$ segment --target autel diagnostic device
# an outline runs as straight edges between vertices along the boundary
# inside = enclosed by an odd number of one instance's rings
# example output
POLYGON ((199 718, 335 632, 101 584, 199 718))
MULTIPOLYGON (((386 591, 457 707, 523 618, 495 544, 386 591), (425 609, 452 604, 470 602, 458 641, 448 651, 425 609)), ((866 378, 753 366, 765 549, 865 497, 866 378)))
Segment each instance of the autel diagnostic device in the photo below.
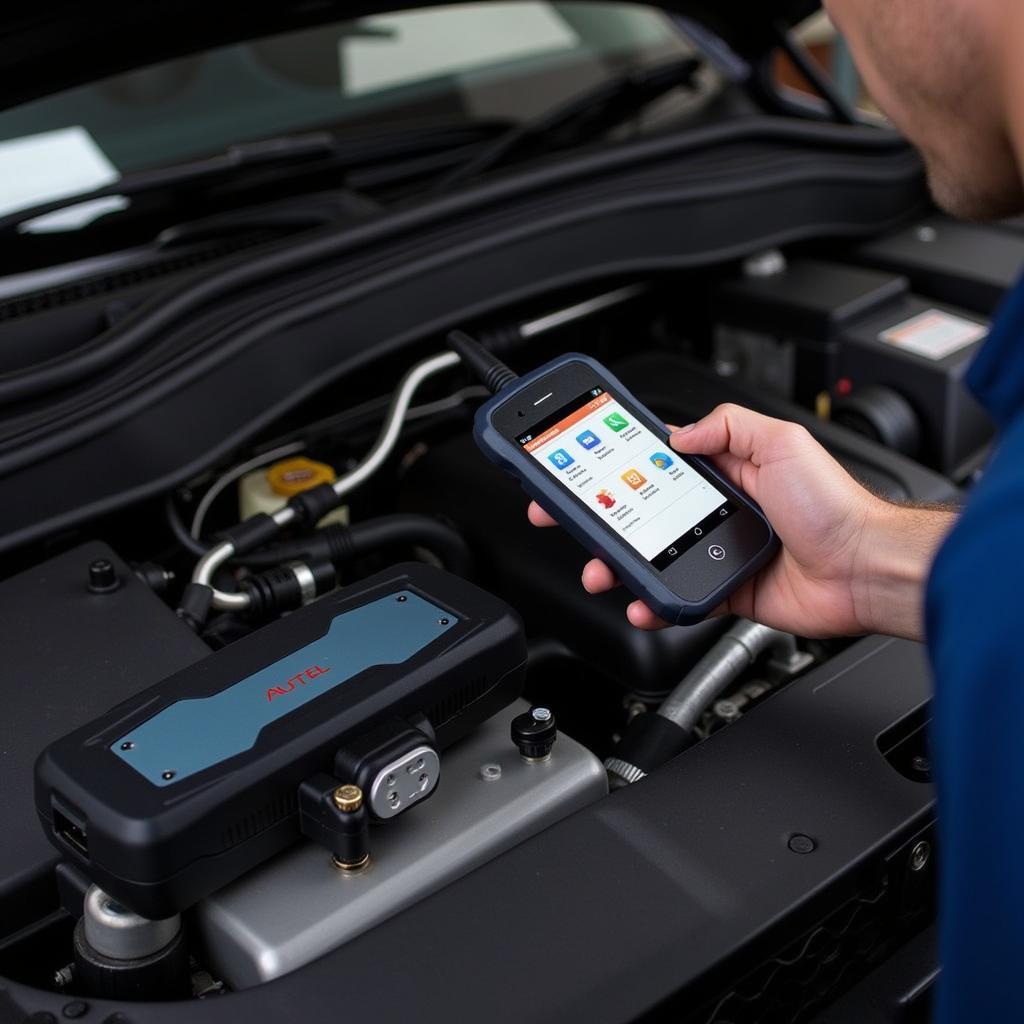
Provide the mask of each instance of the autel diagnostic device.
MULTIPOLYGON (((496 394, 476 414, 474 438, 491 461, 519 479, 527 492, 591 553, 603 559, 629 589, 669 623, 688 624, 702 619, 775 555, 779 543, 769 523, 756 504, 724 478, 708 460, 678 454, 668 445, 669 430, 601 364, 584 355, 567 354, 518 379, 506 368, 485 374, 496 394)), ((471 338, 449 338, 457 351, 472 350, 471 338)), ((470 360, 479 373, 480 351, 470 360)))
POLYGON ((527 650, 519 618, 505 603, 457 577, 421 564, 406 564, 340 590, 240 640, 126 702, 45 749, 36 765, 36 806, 46 832, 58 849, 107 893, 146 918, 163 918, 186 908, 284 848, 303 833, 319 840, 330 826, 317 802, 343 784, 360 786, 370 818, 383 821, 430 796, 438 783, 439 751, 512 702, 521 690, 527 650))

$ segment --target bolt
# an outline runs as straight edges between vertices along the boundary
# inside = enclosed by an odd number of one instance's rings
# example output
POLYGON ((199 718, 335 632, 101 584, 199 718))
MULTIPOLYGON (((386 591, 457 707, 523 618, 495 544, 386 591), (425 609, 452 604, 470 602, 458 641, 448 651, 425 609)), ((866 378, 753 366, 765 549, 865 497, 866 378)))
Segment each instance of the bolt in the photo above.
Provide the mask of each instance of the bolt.
POLYGON ((176 771, 172 770, 167 770, 162 773, 162 777, 165 781, 169 781, 173 779, 176 775, 176 771))
POLYGON ((552 716, 550 709, 543 707, 537 707, 532 710, 532 716, 535 721, 540 722, 546 722, 551 720, 552 716))
POLYGON ((911 762, 911 766, 914 771, 924 774, 930 773, 930 761, 927 757, 920 755, 913 757, 911 762))
POLYGON ((88 567, 88 589, 92 592, 98 594, 108 593, 117 589, 120 583, 114 564, 110 559, 100 558, 92 561, 88 567))
POLYGON ((628 703, 626 709, 628 721, 631 721, 639 715, 647 712, 647 705, 640 701, 636 700, 628 703))
POLYGON ((70 1019, 75 1019, 83 1017, 88 1011, 89 1007, 88 1003, 80 1000, 76 1000, 65 1005, 62 1009, 63 1016, 70 1019))
POLYGON ((716 716, 726 721, 732 721, 739 717, 740 711, 735 702, 725 699, 716 702, 712 708, 716 716))
POLYGON ((480 777, 485 781, 495 781, 501 778, 502 772, 501 764, 491 763, 482 765, 479 770, 480 777))
POLYGON ((919 872, 923 870, 929 862, 931 853, 930 843, 926 841, 922 840, 913 847, 910 854, 910 869, 914 872, 919 872))
POLYGON ((789 838, 788 847, 792 852, 799 854, 807 854, 811 853, 815 850, 817 845, 814 839, 804 834, 794 834, 789 838))
POLYGON ((358 786, 347 784, 336 788, 333 793, 333 801, 337 809, 344 813, 354 813, 361 808, 363 801, 363 792, 358 786))

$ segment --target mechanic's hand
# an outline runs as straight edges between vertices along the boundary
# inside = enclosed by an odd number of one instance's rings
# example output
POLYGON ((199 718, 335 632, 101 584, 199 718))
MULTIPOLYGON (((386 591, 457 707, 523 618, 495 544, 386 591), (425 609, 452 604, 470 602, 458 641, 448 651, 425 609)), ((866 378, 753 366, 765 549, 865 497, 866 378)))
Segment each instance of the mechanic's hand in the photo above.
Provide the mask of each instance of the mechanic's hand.
MULTIPOLYGON (((901 508, 878 498, 855 481, 802 426, 773 419, 735 405, 722 405, 696 424, 674 430, 670 440, 677 452, 711 456, 722 473, 760 505, 782 541, 782 550, 772 563, 736 591, 717 612, 735 614, 805 637, 852 635, 868 632, 886 632, 915 637, 920 634, 921 593, 931 556, 952 519, 952 513, 901 508)), ((583 568, 583 585, 591 594, 609 590, 618 583, 610 569, 596 558, 583 568)), ((630 621, 641 629, 653 629, 666 625, 645 604, 635 600, 626 611, 630 621)), ((533 502, 528 516, 535 526, 554 526, 554 520, 533 502)))

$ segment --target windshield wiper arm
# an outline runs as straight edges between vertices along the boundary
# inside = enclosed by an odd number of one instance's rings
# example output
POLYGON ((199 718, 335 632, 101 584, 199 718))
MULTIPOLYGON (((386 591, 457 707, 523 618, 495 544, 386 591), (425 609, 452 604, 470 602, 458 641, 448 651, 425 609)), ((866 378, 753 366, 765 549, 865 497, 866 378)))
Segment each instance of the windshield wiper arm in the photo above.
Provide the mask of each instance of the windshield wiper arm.
POLYGON ((416 158, 431 153, 485 142, 508 132, 508 122, 472 121, 465 124, 434 125, 423 128, 402 128, 357 135, 318 131, 232 145, 217 155, 158 168, 130 172, 107 186, 44 202, 0 216, 0 235, 16 232, 25 223, 44 215, 108 197, 135 197, 227 182, 245 172, 278 168, 289 171, 307 164, 315 170, 334 165, 342 169, 416 158))
POLYGON ((430 192, 448 191, 451 187, 499 166, 558 148, 567 148, 605 134, 637 113, 652 102, 677 87, 693 88, 703 63, 698 57, 687 57, 658 65, 632 69, 560 104, 536 118, 520 124, 462 164, 440 178, 431 187, 430 192))

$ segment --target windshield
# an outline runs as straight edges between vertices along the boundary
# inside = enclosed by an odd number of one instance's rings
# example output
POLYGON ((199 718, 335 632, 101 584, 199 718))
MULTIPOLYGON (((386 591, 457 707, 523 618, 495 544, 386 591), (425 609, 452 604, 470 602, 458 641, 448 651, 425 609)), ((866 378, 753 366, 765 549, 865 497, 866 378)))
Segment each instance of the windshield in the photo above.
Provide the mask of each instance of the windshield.
POLYGON ((69 90, 0 113, 0 213, 109 185, 124 173, 171 164, 224 150, 232 144, 326 127, 341 129, 484 120, 517 124, 625 70, 691 53, 692 48, 663 12, 637 5, 599 3, 487 2, 418 9, 336 23, 210 50, 69 90))

